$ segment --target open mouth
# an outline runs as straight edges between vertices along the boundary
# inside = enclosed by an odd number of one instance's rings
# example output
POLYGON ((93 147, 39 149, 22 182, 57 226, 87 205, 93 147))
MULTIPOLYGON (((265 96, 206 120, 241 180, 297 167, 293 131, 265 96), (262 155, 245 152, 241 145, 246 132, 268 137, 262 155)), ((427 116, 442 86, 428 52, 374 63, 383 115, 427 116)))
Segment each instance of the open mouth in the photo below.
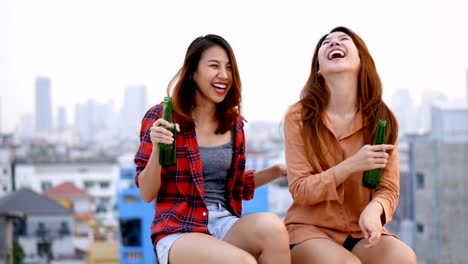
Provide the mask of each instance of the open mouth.
POLYGON ((338 59, 344 58, 346 56, 345 52, 339 49, 334 49, 329 52, 328 57, 329 60, 338 59))
POLYGON ((216 89, 222 90, 226 90, 227 88, 227 84, 221 83, 213 83, 212 86, 216 89))
POLYGON ((212 83, 212 87, 215 88, 215 92, 218 94, 223 95, 227 92, 228 85, 225 83, 212 83))

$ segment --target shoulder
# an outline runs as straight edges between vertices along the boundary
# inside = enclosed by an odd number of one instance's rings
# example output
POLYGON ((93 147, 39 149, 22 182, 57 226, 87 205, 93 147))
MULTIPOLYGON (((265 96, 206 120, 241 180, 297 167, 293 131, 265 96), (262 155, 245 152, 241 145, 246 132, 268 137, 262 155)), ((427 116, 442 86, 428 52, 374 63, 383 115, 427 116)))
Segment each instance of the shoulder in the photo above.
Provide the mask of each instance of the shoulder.
POLYGON ((162 103, 158 103, 160 104, 154 105, 147 110, 145 115, 145 119, 157 119, 162 116, 162 103))
POLYGON ((158 119, 162 116, 162 103, 160 103, 149 108, 146 112, 141 123, 151 125, 158 119))
POLYGON ((247 121, 242 115, 236 120, 235 125, 235 127, 243 128, 245 123, 247 123, 247 121))
POLYGON ((284 117, 285 121, 285 123, 292 122, 290 121, 294 122, 301 121, 302 119, 302 113, 304 108, 303 105, 299 102, 298 102, 294 104, 290 106, 289 106, 284 117))

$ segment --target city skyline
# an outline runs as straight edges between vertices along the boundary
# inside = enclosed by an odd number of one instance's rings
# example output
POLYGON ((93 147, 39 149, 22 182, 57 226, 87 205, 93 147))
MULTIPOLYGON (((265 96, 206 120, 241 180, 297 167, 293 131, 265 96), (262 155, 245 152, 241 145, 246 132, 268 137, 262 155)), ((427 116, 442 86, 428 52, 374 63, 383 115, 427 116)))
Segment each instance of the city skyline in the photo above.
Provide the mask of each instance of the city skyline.
POLYGON ((384 97, 389 104, 391 96, 397 89, 408 88, 416 102, 424 91, 437 91, 445 93, 451 98, 464 98, 466 93, 466 71, 468 67, 468 39, 463 28, 468 22, 463 12, 467 4, 456 1, 395 1, 383 4, 371 1, 339 1, 332 3, 295 3, 283 1, 255 2, 242 1, 228 4, 216 1, 205 1, 201 4, 188 1, 178 1, 165 3, 143 2, 138 3, 105 1, 46 1, 8 0, 0 2, 0 123, 2 132, 12 132, 22 115, 34 113, 34 83, 37 76, 46 76, 51 79, 52 109, 54 121, 59 107, 65 106, 69 121, 72 120, 75 105, 93 99, 100 103, 113 100, 119 109, 123 102, 124 90, 127 86, 143 85, 148 87, 148 101, 151 105, 161 101, 166 92, 166 86, 181 65, 187 46, 195 37, 209 33, 219 34, 227 39, 233 47, 238 62, 243 83, 243 112, 248 120, 265 120, 280 121, 288 106, 297 100, 301 89, 309 74, 313 48, 320 37, 335 26, 344 25, 356 31, 366 42, 378 68, 384 87, 384 97), (268 100, 258 100, 268 95, 268 100))

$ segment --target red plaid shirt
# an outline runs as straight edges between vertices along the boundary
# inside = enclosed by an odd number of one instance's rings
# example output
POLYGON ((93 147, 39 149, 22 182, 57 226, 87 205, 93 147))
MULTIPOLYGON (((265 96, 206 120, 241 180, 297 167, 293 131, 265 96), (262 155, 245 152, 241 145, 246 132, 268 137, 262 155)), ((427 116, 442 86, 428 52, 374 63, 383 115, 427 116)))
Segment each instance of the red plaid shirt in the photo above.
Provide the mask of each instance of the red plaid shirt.
MULTIPOLYGON (((184 129, 182 126, 176 136, 177 162, 174 166, 163 167, 161 171, 161 185, 155 203, 155 214, 151 229, 153 245, 155 246, 159 240, 170 234, 180 232, 196 232, 209 233, 207 226, 208 222, 208 211, 204 199, 204 181, 202 171, 202 163, 194 129, 184 129)), ((233 130, 233 157, 231 169, 227 177, 226 192, 226 198, 229 203, 227 208, 234 214, 240 216, 242 212, 242 200, 249 200, 253 198, 254 192, 253 170, 245 171, 245 139, 242 120, 238 120, 233 130)), ((162 116, 162 103, 149 109, 143 119, 140 134, 140 145, 135 157, 135 161, 137 173, 135 179, 136 185, 139 186, 138 175, 145 167, 151 154, 153 146, 150 137, 150 129, 154 122, 162 116)))

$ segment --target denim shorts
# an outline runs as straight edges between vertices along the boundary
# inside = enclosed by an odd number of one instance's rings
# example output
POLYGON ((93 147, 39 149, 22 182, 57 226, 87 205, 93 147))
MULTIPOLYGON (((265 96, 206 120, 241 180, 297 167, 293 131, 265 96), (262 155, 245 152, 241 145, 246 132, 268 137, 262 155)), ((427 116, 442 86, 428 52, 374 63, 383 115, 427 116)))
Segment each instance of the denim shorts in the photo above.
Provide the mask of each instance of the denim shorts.
MULTIPOLYGON (((236 222, 240 218, 234 215, 233 215, 225 208, 220 204, 208 204, 207 208, 208 210, 208 229, 211 235, 212 236, 220 240, 223 240, 226 234, 236 222)), ((176 240, 182 236, 188 233, 175 233, 167 236, 159 240, 156 246, 156 250, 157 256, 159 260, 159 264, 168 264, 169 251, 176 240)))

